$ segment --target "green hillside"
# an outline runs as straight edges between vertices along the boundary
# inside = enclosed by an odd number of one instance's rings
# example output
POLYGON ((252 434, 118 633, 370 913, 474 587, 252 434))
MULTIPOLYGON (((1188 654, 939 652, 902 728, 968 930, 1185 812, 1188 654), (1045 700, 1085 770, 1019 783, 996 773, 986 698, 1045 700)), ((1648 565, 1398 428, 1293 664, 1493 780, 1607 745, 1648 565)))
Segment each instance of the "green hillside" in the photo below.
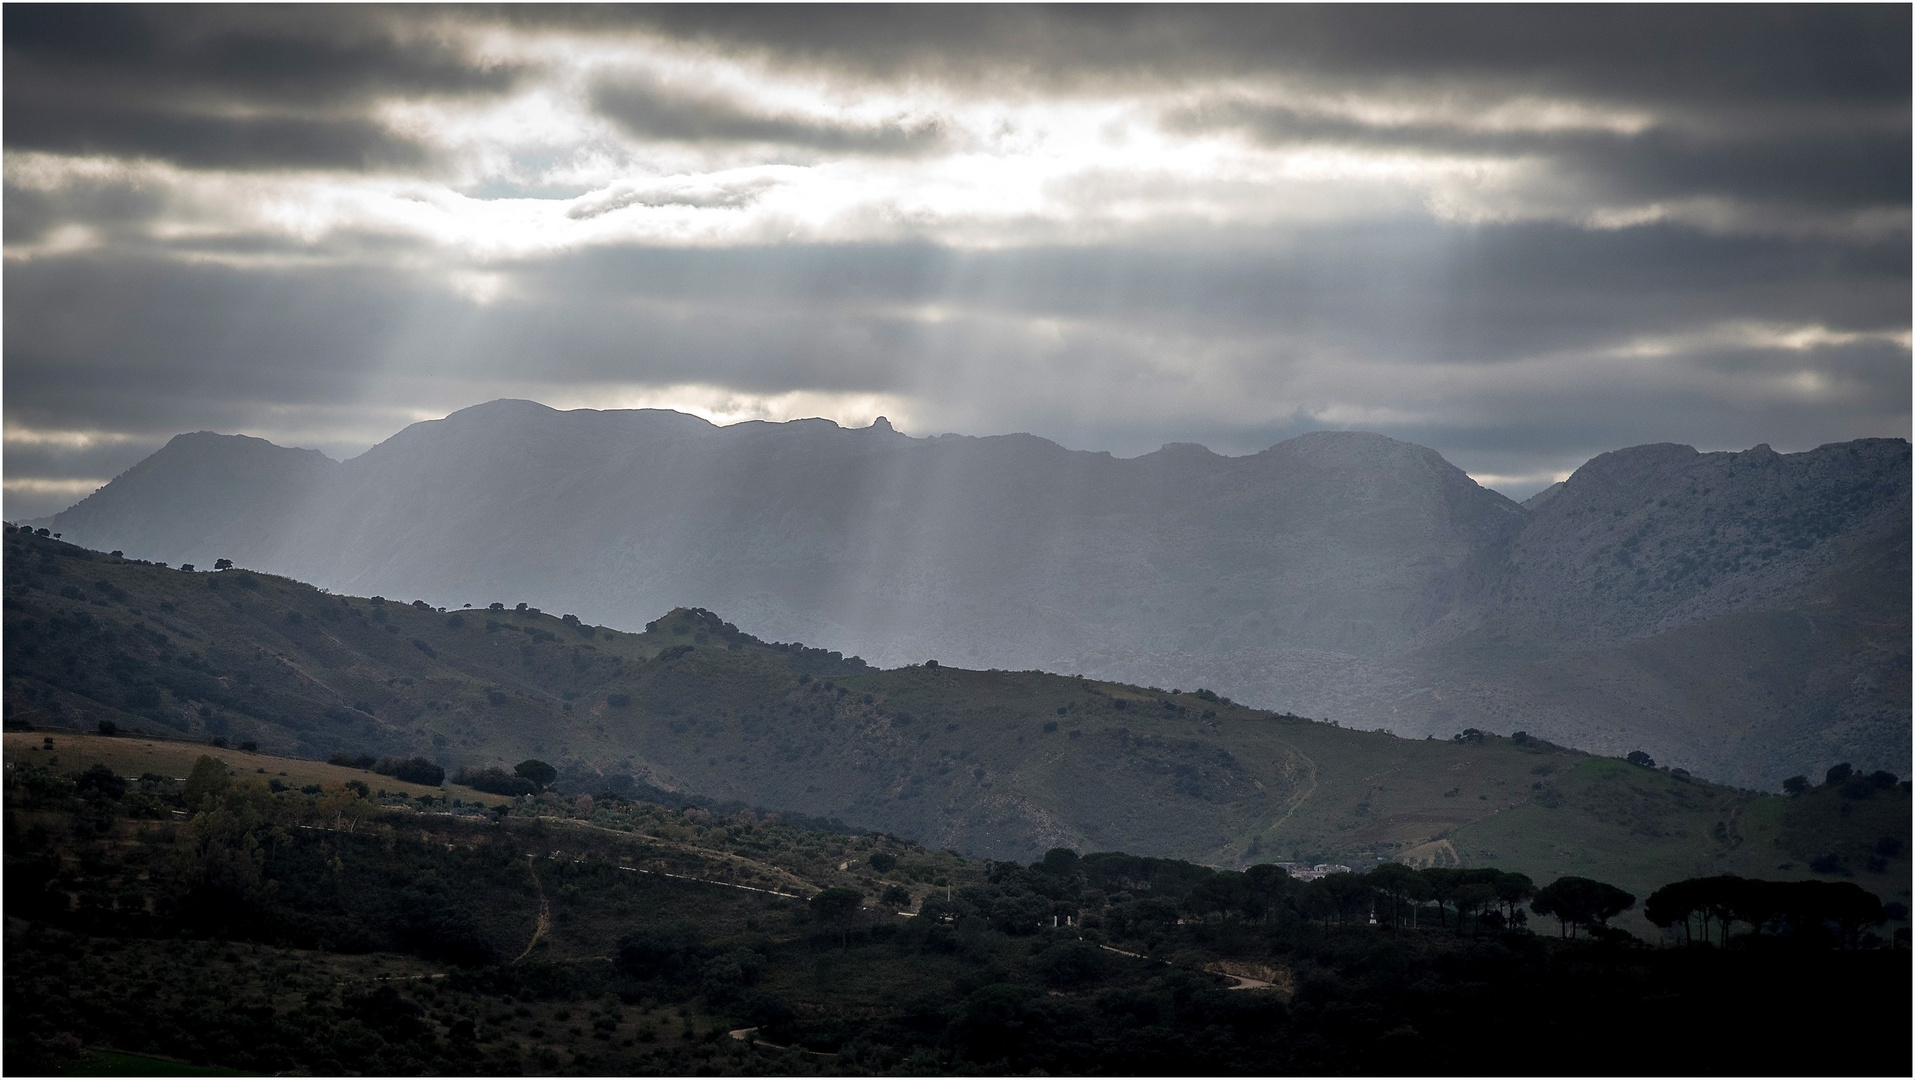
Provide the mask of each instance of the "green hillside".
POLYGON ((257 744, 260 750, 319 760, 339 752, 429 757, 452 771, 537 757, 557 764, 566 791, 685 796, 832 819, 974 854, 1028 860, 1053 847, 1128 851, 1229 867, 1272 861, 1497 865, 1543 880, 1578 872, 1635 887, 1706 871, 1786 876, 1834 849, 1898 843, 1879 870, 1857 857, 1840 867, 1889 900, 1908 898, 1907 786, 1881 796, 1905 808, 1888 832, 1838 816, 1791 827, 1797 804, 1510 736, 1413 741, 1241 707, 1202 691, 1141 688, 1036 672, 959 670, 930 664, 883 671, 820 649, 758 641, 709 612, 676 610, 638 634, 510 607, 444 612, 397 600, 332 596, 296 582, 240 570, 188 572, 93 553, 18 530, 5 537, 7 722, 89 730, 102 721, 180 739, 257 744))

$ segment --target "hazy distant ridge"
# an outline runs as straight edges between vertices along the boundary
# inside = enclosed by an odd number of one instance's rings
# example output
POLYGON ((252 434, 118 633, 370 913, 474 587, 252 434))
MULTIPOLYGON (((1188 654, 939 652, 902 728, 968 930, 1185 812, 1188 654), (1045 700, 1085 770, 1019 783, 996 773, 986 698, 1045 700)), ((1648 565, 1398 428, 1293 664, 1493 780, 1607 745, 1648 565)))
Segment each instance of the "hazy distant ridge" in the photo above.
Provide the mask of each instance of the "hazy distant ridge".
POLYGON ((1472 726, 1532 732, 1606 752, 1642 747, 1706 775, 1768 786, 1829 756, 1905 771, 1908 758, 1908 443, 1870 439, 1797 454, 1706 454, 1667 444, 1606 453, 1524 506, 1482 488, 1432 450, 1371 434, 1318 432, 1236 459, 1183 443, 1134 459, 1068 450, 1035 436, 909 438, 884 425, 850 430, 822 420, 718 426, 668 410, 558 412, 527 401, 498 401, 413 426, 347 463, 238 436, 184 435, 51 523, 71 541, 176 563, 225 557, 348 592, 426 597, 440 604, 529 601, 608 625, 634 626, 677 604, 717 609, 767 635, 825 645, 889 665, 931 658, 978 667, 1044 668, 1171 685, 1206 684, 1252 702, 1418 735, 1472 726), (1822 656, 1817 677, 1768 687, 1764 656, 1822 656))

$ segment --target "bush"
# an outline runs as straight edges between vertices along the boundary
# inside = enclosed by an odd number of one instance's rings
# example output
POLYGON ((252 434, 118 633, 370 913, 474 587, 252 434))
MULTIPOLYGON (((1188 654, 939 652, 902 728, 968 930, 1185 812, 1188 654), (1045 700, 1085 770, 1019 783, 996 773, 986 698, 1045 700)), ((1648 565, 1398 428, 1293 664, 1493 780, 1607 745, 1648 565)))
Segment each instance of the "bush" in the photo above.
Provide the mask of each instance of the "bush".
POLYGON ((519 763, 514 770, 516 775, 533 784, 537 790, 542 790, 557 779, 557 769, 550 764, 537 759, 529 759, 519 763))
POLYGON ((358 769, 372 769, 377 763, 377 759, 371 754, 336 753, 327 759, 328 763, 333 765, 358 769))
POLYGON ((453 778, 453 782, 484 792, 513 797, 536 793, 537 786, 525 778, 511 774, 496 766, 491 766, 481 770, 461 769, 453 778))
POLYGON ((433 786, 443 784, 446 770, 423 757, 415 757, 403 760, 389 758, 381 759, 374 767, 379 774, 392 776, 404 782, 433 786))

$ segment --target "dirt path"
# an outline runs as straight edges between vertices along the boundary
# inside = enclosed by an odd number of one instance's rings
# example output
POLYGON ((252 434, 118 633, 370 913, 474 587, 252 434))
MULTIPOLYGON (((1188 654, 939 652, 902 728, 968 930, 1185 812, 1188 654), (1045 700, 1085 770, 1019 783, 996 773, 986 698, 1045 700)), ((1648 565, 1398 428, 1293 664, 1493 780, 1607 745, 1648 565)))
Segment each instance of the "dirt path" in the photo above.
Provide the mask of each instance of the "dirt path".
MULTIPOLYGON (((591 830, 629 839, 640 839, 670 849, 709 858, 729 860, 798 888, 815 892, 823 888, 783 867, 720 849, 702 847, 682 841, 643 833, 624 831, 577 820, 560 818, 551 820, 568 826, 591 830)), ((743 885, 735 887, 801 898, 806 894, 789 894, 743 885)), ((664 873, 646 869, 646 873, 664 873)), ((723 882, 711 881, 715 884, 730 884, 723 882)), ((664 874, 673 878, 681 875, 664 874)), ((621 869, 637 869, 629 866, 621 869)), ((694 878, 687 880, 708 880, 694 878)))
POLYGON ((653 870, 637 867, 619 865, 618 870, 648 874, 686 881, 715 885, 787 898, 804 899, 801 895, 716 880, 676 874, 658 870, 653 870))
MULTIPOLYGON (((1226 990, 1259 990, 1276 988, 1273 982, 1235 974, 1225 971, 1214 971, 1207 969, 1197 969, 1232 980, 1232 984, 1226 990)), ((1170 960, 1159 959, 1101 944, 1099 948, 1124 956, 1161 964, 1168 966, 1175 966, 1170 960)))
POLYGON ((539 897, 539 908, 534 931, 523 952, 513 959, 510 963, 517 963, 526 959, 547 932, 550 925, 550 911, 548 899, 536 874, 534 855, 528 854, 528 872, 531 876, 539 897))
POLYGON ((757 1027, 748 1027, 729 1031, 729 1036, 733 1039, 754 1046, 771 1050, 782 1051, 790 1049, 797 1049, 801 1053, 813 1056, 830 1058, 839 1056, 837 1054, 782 1046, 756 1038, 757 1027))
POLYGON ((1314 760, 1292 747, 1291 751, 1308 769, 1307 787, 1294 798, 1281 817, 1262 831, 1266 833, 1273 832, 1287 822, 1297 809, 1317 791, 1316 771, 1314 760))

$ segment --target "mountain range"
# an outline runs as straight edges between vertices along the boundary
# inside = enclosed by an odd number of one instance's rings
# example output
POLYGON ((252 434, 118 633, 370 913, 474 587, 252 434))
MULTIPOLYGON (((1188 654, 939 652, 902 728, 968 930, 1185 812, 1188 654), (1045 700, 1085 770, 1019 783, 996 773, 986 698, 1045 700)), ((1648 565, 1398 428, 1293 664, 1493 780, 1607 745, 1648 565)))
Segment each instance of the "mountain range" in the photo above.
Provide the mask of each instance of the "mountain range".
POLYGON ((1030 435, 906 437, 886 422, 851 430, 821 419, 722 426, 666 410, 564 411, 508 399, 414 425, 348 462, 241 436, 186 433, 85 500, 40 524, 79 544, 148 560, 206 565, 219 558, 348 593, 427 599, 432 606, 525 602, 628 630, 672 607, 715 609, 764 637, 805 641, 889 667, 931 659, 971 668, 1039 669, 1147 685, 1206 686, 1250 704, 1418 738, 1470 729, 1529 734, 1609 755, 1635 750, 1723 782, 1767 788, 1842 761, 1905 773, 1910 757, 1910 448, 1904 439, 1860 440, 1782 456, 1765 446, 1730 454, 1659 443, 1605 453, 1522 505, 1478 485, 1433 450, 1369 433, 1318 432, 1239 458, 1180 443, 1134 459, 1072 450, 1030 435))

